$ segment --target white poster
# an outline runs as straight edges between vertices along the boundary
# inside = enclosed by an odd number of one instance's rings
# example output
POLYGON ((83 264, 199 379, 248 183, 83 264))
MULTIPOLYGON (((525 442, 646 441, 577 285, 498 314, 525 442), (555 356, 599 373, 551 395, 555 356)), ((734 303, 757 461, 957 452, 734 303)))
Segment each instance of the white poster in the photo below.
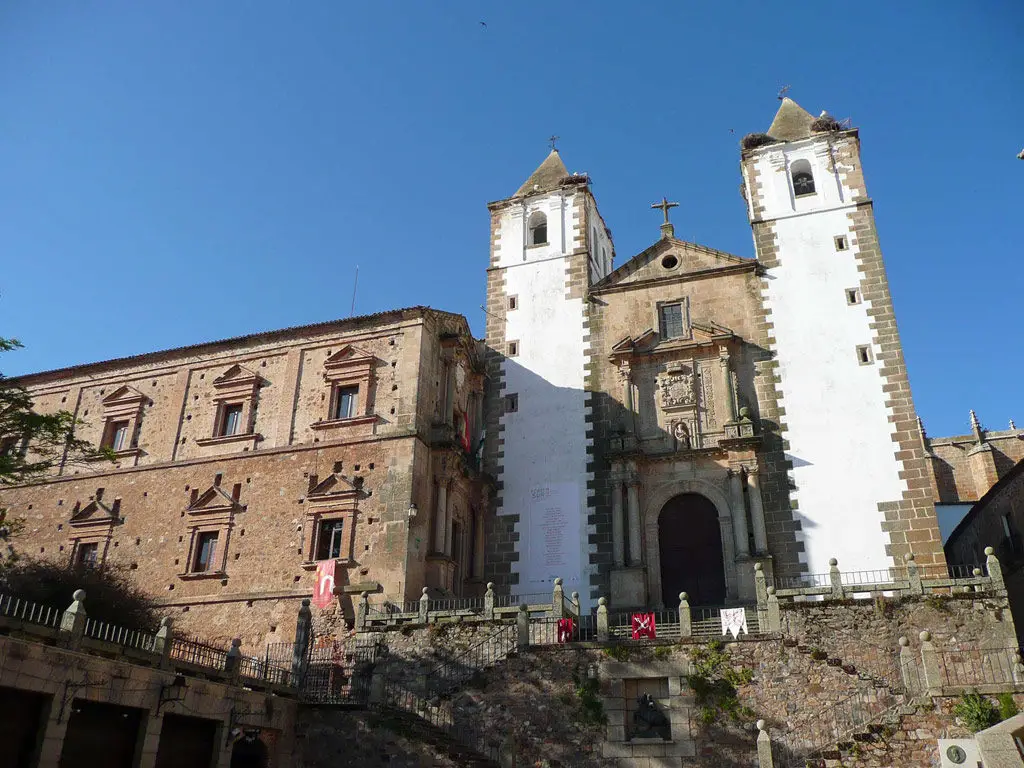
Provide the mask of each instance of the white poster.
POLYGON ((525 568, 521 571, 520 582, 528 587, 530 592, 542 592, 551 588, 555 578, 562 577, 566 594, 580 590, 582 550, 585 545, 579 486, 575 483, 553 483, 530 488, 526 519, 528 536, 525 568))

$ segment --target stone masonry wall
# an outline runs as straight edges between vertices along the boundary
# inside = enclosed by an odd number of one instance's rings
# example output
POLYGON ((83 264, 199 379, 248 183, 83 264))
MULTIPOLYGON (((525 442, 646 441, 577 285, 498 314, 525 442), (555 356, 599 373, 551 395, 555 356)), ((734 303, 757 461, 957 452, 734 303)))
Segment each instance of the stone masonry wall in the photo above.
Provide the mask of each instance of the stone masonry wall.
MULTIPOLYGON (((418 595, 426 577, 423 565, 431 539, 431 476, 436 456, 454 449, 433 446, 425 427, 438 417, 440 337, 460 336, 456 359, 473 369, 475 352, 464 317, 418 308, 253 336, 19 378, 42 411, 67 408, 87 422, 79 436, 98 443, 106 420, 104 400, 127 386, 145 396, 137 420, 137 447, 119 453, 117 462, 68 463, 61 474, 39 483, 0 489, 0 506, 25 522, 24 532, 11 540, 21 554, 69 564, 82 543, 97 544, 97 563, 124 567, 175 618, 177 628, 222 643, 239 636, 248 652, 292 639, 299 602, 314 591, 316 522, 323 513, 343 521, 344 531, 337 587, 343 588, 339 606, 324 623, 332 627, 355 620, 352 599, 365 589, 397 599, 418 595), (349 346, 374 358, 369 393, 360 385, 358 411, 371 417, 312 428, 327 416, 331 389, 324 380, 324 361, 349 346), (213 439, 216 412, 214 380, 239 365, 258 375, 250 434, 213 439), (218 532, 211 569, 196 573, 197 536, 204 531, 218 532), (312 478, 331 487, 314 503, 310 498, 312 478), (410 518, 410 503, 416 503, 422 514, 410 518)), ((465 518, 469 501, 480 508, 478 477, 470 471, 456 477, 452 494, 465 518)), ((480 376, 473 372, 457 379, 453 408, 469 413, 480 376)))

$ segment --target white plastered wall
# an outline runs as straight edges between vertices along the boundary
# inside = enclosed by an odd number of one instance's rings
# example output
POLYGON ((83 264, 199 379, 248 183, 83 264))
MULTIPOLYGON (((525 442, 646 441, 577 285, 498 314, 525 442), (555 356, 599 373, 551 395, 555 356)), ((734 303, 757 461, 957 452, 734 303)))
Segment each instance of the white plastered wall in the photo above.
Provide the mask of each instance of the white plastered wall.
POLYGON ((504 212, 498 225, 502 228, 497 265, 505 269, 505 295, 517 297, 517 309, 505 311, 505 340, 518 343, 518 354, 504 359, 504 395, 516 394, 519 410, 502 415, 504 445, 498 478, 502 483, 502 514, 519 514, 517 526, 519 560, 511 567, 519 577, 518 594, 550 592, 555 577, 563 577, 566 594, 577 590, 586 604, 589 578, 588 511, 588 449, 593 440, 586 438, 588 408, 584 390, 584 367, 587 351, 583 298, 568 298, 566 254, 583 245, 582 234, 573 230, 574 195, 558 193, 531 199, 504 212), (526 247, 526 223, 536 209, 547 213, 548 245, 526 247))
POLYGON ((869 318, 869 301, 849 305, 846 290, 858 288, 857 246, 849 217, 851 195, 829 163, 828 145, 822 139, 768 148, 755 161, 764 194, 765 220, 774 220, 779 266, 768 271, 762 293, 773 329, 780 381, 777 386, 785 412, 785 433, 795 489, 790 495, 796 504, 809 572, 827 573, 829 557, 837 557, 843 570, 874 570, 888 567, 893 561, 884 551, 889 539, 880 526, 884 519, 877 504, 900 500, 906 484, 899 476, 903 464, 896 459, 892 429, 869 318), (795 159, 809 159, 815 177, 816 195, 794 198, 788 170, 795 159), (870 345, 872 361, 863 365, 858 358, 857 346, 870 345), (845 235, 848 250, 836 250, 835 236, 845 235))

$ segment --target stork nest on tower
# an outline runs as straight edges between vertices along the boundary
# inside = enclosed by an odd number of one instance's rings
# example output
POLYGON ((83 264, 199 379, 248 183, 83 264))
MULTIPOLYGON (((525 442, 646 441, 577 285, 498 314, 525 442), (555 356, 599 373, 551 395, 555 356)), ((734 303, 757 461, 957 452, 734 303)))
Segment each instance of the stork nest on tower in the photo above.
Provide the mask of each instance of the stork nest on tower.
POLYGON ((766 133, 752 133, 744 136, 740 143, 742 148, 746 150, 752 149, 774 143, 778 141, 766 133))
POLYGON ((812 132, 820 133, 821 132, 837 132, 844 129, 842 123, 827 113, 823 113, 812 122, 810 127, 812 132))

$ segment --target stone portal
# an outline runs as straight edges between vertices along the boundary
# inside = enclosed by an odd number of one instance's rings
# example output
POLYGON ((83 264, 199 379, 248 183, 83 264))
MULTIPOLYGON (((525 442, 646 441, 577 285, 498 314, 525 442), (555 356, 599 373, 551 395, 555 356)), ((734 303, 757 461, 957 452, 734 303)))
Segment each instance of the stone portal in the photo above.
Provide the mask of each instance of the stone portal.
POLYGON ((685 493, 674 497, 667 502, 659 514, 658 531, 663 602, 666 607, 678 604, 680 592, 687 592, 691 605, 722 605, 726 599, 726 586, 722 537, 717 508, 709 499, 699 494, 685 493))

